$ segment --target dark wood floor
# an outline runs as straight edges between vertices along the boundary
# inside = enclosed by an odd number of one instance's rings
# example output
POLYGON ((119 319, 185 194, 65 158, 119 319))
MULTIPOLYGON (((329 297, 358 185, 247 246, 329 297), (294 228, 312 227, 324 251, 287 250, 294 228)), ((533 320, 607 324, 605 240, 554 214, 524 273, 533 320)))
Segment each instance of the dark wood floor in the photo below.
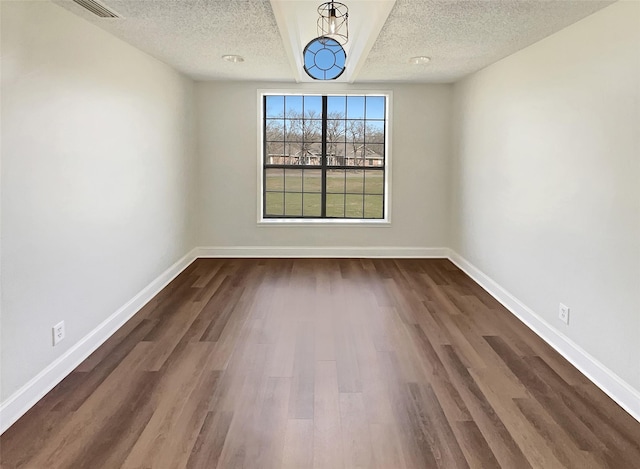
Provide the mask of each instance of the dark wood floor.
POLYGON ((628 468, 640 468, 640 425, 459 270, 447 260, 200 260, 192 265, 0 438, 2 467, 55 468, 259 468, 263 467, 382 468, 628 468))

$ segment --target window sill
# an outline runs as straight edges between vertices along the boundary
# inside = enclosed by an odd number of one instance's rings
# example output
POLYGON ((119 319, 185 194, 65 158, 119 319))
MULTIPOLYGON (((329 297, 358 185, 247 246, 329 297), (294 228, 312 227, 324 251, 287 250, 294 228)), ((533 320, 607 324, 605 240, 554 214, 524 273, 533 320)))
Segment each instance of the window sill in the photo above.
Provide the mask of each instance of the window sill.
POLYGON ((336 227, 340 226, 345 227, 391 227, 391 222, 388 220, 382 220, 364 219, 360 220, 356 219, 293 219, 263 219, 258 221, 257 224, 260 227, 295 226, 307 226, 312 227, 327 226, 336 227))

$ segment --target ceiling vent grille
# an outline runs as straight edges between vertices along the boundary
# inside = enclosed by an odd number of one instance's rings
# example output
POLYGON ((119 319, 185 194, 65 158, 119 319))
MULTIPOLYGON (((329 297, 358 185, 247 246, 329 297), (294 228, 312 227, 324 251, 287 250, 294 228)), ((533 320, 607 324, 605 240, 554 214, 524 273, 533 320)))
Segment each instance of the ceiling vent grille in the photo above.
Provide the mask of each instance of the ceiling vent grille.
POLYGON ((102 18, 120 18, 120 15, 110 10, 101 4, 94 0, 72 0, 77 4, 81 6, 96 15, 102 18))

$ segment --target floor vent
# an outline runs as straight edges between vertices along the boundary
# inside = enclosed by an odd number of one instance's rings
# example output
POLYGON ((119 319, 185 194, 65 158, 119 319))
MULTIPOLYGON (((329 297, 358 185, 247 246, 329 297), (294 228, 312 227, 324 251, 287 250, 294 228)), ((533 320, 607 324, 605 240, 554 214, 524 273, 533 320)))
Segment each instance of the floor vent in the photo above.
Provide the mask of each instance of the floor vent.
POLYGON ((108 9, 108 8, 94 0, 72 0, 77 4, 81 6, 96 15, 103 18, 120 18, 120 15, 108 9))

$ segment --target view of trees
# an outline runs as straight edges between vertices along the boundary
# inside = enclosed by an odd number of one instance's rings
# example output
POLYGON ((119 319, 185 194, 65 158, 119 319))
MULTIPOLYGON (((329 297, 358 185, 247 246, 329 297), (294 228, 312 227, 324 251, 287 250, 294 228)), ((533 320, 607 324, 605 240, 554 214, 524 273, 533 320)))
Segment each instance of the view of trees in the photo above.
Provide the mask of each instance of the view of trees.
POLYGON ((329 218, 382 219, 385 215, 386 166, 385 161, 385 133, 387 101, 385 96, 375 95, 264 95, 264 109, 263 215, 270 218, 329 218))
MULTIPOLYGON (((285 117, 266 119, 266 150, 267 164, 319 165, 321 156, 322 122, 318 112, 311 110, 303 114, 290 109, 285 117)), ((350 166, 382 166, 384 154, 384 121, 346 118, 343 112, 330 112, 327 121, 327 156, 329 165, 350 166)))

